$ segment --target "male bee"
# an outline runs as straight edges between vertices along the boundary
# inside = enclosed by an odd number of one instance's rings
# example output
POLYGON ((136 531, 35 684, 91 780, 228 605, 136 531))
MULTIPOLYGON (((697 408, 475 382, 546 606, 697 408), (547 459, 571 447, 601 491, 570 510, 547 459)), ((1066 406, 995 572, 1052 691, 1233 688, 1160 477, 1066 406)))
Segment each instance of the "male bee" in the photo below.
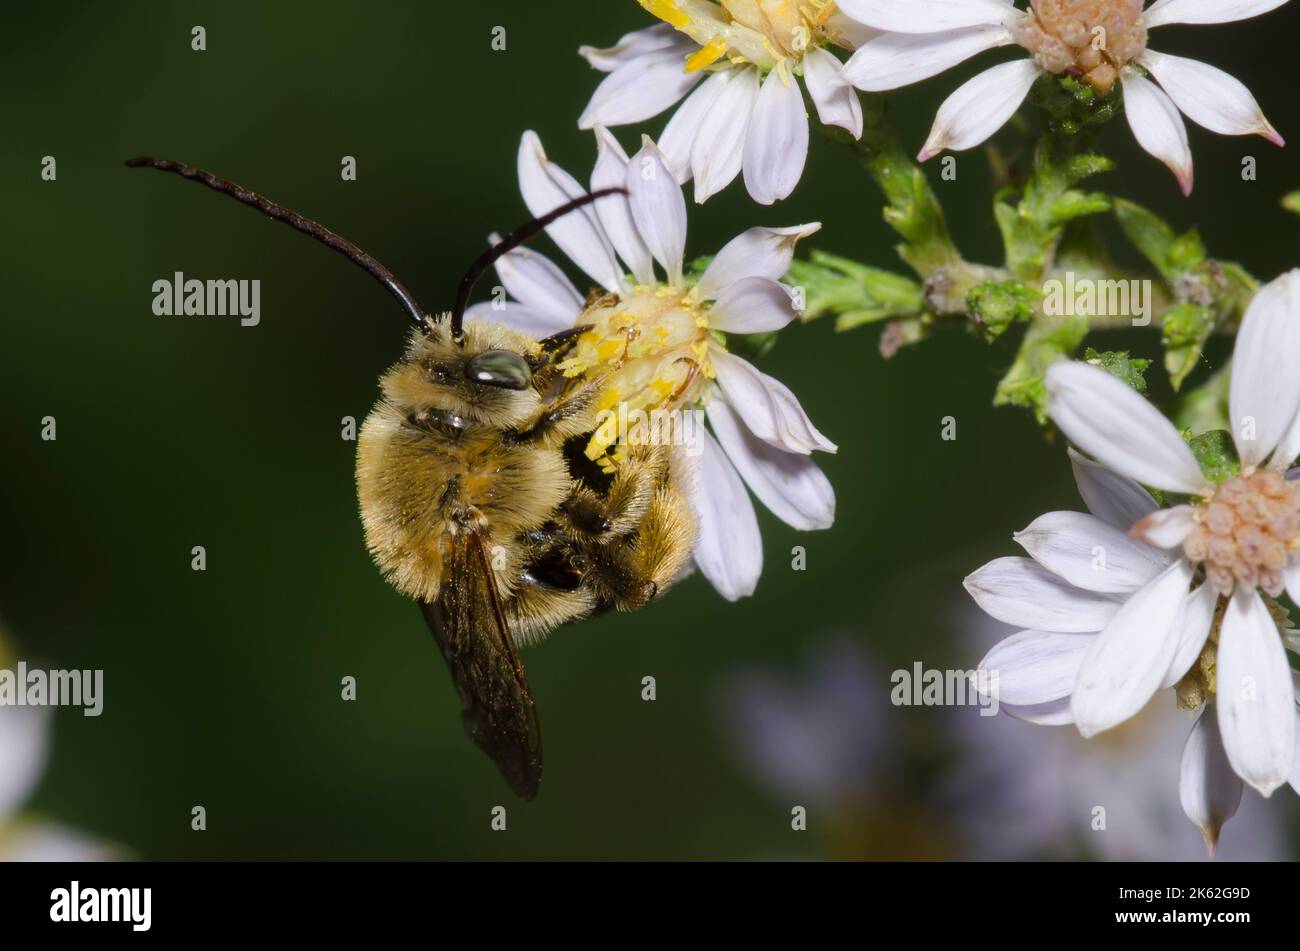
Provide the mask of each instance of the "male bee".
POLYGON ((196 180, 320 241, 366 269, 396 296, 414 325, 404 355, 380 380, 381 397, 361 427, 357 453, 356 483, 366 543, 381 572, 400 592, 416 600, 449 668, 461 701, 463 725, 471 738, 492 758, 513 790, 527 800, 537 796, 543 757, 537 709, 516 649, 560 626, 611 609, 634 610, 660 595, 689 568, 696 528, 672 441, 628 446, 616 467, 598 465, 583 451, 600 421, 604 374, 566 375, 558 366, 583 329, 582 325, 539 341, 496 323, 463 321, 471 290, 489 266, 561 217, 620 189, 605 189, 581 196, 513 232, 478 259, 464 277, 453 311, 430 317, 386 267, 323 226, 224 179, 171 160, 142 157, 126 162, 130 167, 151 167, 196 180))

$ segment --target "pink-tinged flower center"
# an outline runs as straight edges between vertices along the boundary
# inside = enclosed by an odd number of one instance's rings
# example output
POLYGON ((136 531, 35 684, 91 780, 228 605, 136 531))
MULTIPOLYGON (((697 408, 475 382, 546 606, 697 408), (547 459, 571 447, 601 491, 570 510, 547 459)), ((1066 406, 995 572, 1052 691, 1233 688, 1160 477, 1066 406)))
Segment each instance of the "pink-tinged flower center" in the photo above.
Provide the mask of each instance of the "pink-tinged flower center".
POLYGON ((1184 542, 1184 553, 1192 563, 1203 564, 1208 582, 1222 595, 1230 594, 1237 583, 1263 590, 1276 597, 1284 589, 1283 573, 1293 553, 1300 548, 1300 490, 1273 470, 1260 470, 1235 477, 1221 484, 1207 503, 1196 512, 1197 526, 1184 542))
POLYGON ((1143 0, 1031 0, 1031 9, 1012 25, 1012 33, 1018 43, 1033 54, 1035 60, 1045 71, 1055 74, 1071 73, 1079 76, 1102 94, 1110 91, 1124 67, 1143 53, 1147 45, 1147 30, 1142 21, 1143 0))

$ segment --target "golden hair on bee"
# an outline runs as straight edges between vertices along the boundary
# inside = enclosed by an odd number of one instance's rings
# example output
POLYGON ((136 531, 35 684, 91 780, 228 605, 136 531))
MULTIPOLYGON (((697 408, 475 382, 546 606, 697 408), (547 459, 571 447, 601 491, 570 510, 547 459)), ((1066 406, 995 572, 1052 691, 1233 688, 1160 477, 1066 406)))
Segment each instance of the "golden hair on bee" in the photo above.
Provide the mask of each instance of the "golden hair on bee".
POLYGON ((600 370, 567 375, 559 364, 585 328, 581 325, 540 340, 490 321, 463 322, 473 286, 491 264, 563 216, 623 188, 606 189, 581 196, 515 230, 479 257, 462 280, 453 311, 430 317, 386 267, 330 230, 245 188, 188 165, 163 159, 136 158, 126 164, 180 174, 256 209, 331 247, 371 273, 398 300, 414 326, 403 355, 380 379, 381 397, 362 425, 357 448, 356 486, 366 544, 382 574, 399 592, 416 600, 452 675, 467 734, 493 759, 514 791, 528 800, 537 795, 541 774, 541 737, 536 708, 515 644, 536 642, 558 626, 608 610, 634 610, 653 600, 689 570, 696 529, 679 457, 671 444, 625 446, 617 464, 601 466, 587 454, 606 393, 600 370))

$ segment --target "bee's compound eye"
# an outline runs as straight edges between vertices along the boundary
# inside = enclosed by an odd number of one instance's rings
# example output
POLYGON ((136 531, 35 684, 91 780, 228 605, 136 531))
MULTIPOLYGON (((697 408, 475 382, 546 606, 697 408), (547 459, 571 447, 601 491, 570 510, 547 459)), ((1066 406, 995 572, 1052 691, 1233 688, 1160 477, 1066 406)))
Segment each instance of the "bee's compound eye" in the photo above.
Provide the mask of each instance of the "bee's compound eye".
POLYGON ((489 350, 475 356, 466 363, 464 369, 465 378, 472 382, 506 389, 523 390, 532 384, 532 372, 526 360, 520 355, 511 351, 501 350, 489 350))

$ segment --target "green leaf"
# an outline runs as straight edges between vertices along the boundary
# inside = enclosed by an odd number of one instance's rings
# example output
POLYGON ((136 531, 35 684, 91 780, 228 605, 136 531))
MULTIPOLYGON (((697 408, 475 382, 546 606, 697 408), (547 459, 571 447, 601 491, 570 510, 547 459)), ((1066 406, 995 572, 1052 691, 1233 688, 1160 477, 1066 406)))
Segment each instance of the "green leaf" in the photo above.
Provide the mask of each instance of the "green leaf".
POLYGON ((907 277, 820 251, 813 251, 809 261, 794 261, 786 277, 787 281, 803 291, 805 308, 802 320, 806 322, 826 314, 838 315, 836 330, 846 330, 867 323, 919 314, 924 306, 923 289, 919 283, 907 277))
POLYGON ((1168 252, 1168 268, 1175 273, 1184 273, 1205 262, 1207 257, 1207 252, 1197 230, 1194 228, 1173 240, 1168 252))
POLYGON ((1177 305, 1167 310, 1164 316, 1162 333, 1165 350, 1165 366, 1175 390, 1179 390, 1187 375, 1198 365, 1203 348, 1215 326, 1214 314, 1208 307, 1186 303, 1177 305))
POLYGON ((1088 333, 1088 318, 1080 316, 1066 318, 1039 318, 1030 325, 1013 365, 997 387, 994 406, 1013 405, 1032 408, 1040 424, 1047 422, 1045 372, 1050 365, 1072 354, 1088 333))
POLYGON ((1110 197, 1100 193, 1088 193, 1072 189, 1064 192, 1050 204, 1045 217, 1052 227, 1063 225, 1083 216, 1108 212, 1112 206, 1110 197))
POLYGON ((1230 363, 1216 371, 1209 380, 1185 393, 1180 400, 1173 416, 1174 423, 1179 429, 1196 433, 1229 428, 1229 413, 1230 363))
POLYGON ((1194 436, 1189 433, 1184 433, 1184 437, 1201 468, 1203 474, 1211 484, 1219 484, 1237 475, 1240 470, 1240 464, 1231 435, 1228 431, 1219 429, 1194 436))
POLYGON ((1135 203, 1122 199, 1115 199, 1114 208, 1116 216, 1127 237, 1172 287, 1179 275, 1205 262, 1206 252, 1197 232, 1193 230, 1181 236, 1176 235, 1172 228, 1158 216, 1135 203))
POLYGON ((1104 194, 1084 192, 1071 187, 1084 178, 1113 169, 1113 163, 1103 156, 1087 154, 1057 157, 1063 146, 1051 136, 1043 136, 1035 150, 1033 170, 1023 190, 1005 189, 995 198, 994 213, 1005 245, 1007 269, 1020 280, 1039 281, 1047 268, 1065 226, 1084 217, 1107 211, 1112 207, 1110 198, 1104 194))
POLYGON ((1129 351, 1110 351, 1100 353, 1092 348, 1087 348, 1085 355, 1086 362, 1098 366, 1127 384, 1140 393, 1146 393, 1147 386, 1144 374, 1151 364, 1150 360, 1131 357, 1129 351))

